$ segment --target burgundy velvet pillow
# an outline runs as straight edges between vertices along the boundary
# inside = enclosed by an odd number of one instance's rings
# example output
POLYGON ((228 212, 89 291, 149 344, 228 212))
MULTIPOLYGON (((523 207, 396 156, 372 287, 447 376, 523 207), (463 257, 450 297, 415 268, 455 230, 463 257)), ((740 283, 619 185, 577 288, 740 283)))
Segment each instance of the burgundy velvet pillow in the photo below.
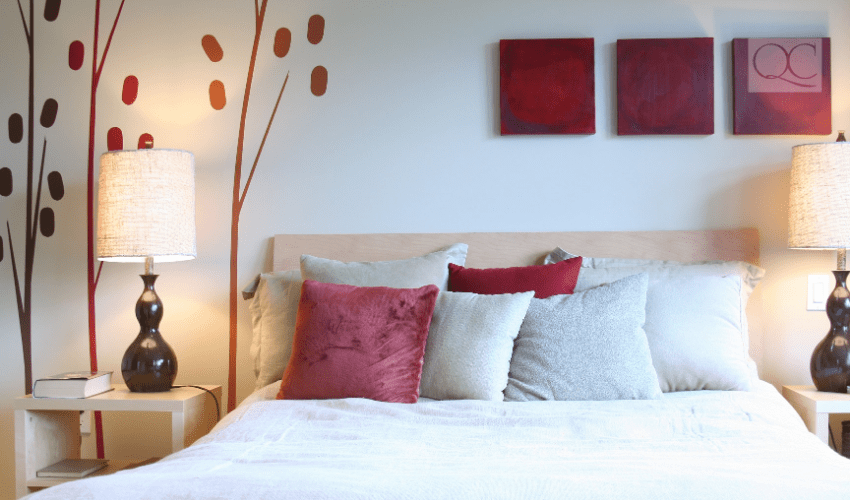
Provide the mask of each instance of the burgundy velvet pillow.
POLYGON ((282 379, 277 399, 312 399, 365 398, 388 402, 415 403, 418 399, 426 340, 439 289, 434 284, 414 289, 400 289, 384 287, 359 287, 305 280, 302 287, 291 356, 282 379))
POLYGON ((553 264, 522 267, 481 269, 467 268, 449 263, 449 290, 455 292, 469 292, 481 294, 494 294, 517 293, 529 291, 535 291, 535 298, 542 299, 553 295, 568 294, 573 293, 581 266, 582 260, 580 256, 553 264))

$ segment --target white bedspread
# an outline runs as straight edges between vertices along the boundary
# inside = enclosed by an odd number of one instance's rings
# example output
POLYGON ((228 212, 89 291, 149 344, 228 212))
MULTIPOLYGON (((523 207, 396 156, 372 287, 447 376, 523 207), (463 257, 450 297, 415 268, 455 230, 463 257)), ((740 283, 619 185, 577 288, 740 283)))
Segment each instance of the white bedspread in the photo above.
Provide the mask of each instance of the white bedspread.
POLYGON ((756 391, 674 393, 656 401, 497 403, 470 401, 421 401, 415 405, 390 404, 358 399, 321 401, 264 401, 277 387, 255 393, 209 435, 187 449, 140 469, 67 483, 33 495, 33 499, 336 499, 599 499, 787 499, 842 498, 850 493, 850 461, 835 453, 807 431, 798 416, 773 388, 761 382, 756 391))

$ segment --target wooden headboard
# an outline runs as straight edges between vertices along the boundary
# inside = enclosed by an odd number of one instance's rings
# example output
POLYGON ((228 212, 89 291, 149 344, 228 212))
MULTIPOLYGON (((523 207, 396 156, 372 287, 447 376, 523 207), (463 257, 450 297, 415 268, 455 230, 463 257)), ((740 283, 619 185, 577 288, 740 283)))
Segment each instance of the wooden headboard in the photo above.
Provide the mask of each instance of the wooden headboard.
POLYGON ((540 264, 544 256, 557 246, 576 254, 598 257, 613 257, 676 260, 685 262, 703 260, 736 260, 759 264, 759 235, 755 228, 727 230, 677 231, 600 232, 468 233, 421 233, 306 235, 275 235, 274 240, 273 271, 299 268, 300 256, 306 254, 343 261, 373 261, 403 259, 424 254, 454 243, 467 243, 469 247, 466 267, 504 267, 540 264))

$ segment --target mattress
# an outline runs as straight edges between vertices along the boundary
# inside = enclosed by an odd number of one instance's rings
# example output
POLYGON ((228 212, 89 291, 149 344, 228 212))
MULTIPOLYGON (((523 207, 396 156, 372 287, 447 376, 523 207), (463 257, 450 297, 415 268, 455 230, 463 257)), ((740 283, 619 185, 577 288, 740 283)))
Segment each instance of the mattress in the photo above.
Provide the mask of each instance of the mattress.
POLYGON ((420 401, 414 404, 383 403, 365 399, 275 401, 276 383, 254 393, 205 437, 193 445, 154 464, 110 475, 70 482, 33 494, 32 499, 152 499, 411 499, 586 499, 609 498, 650 499, 783 499, 836 498, 850 493, 850 463, 807 431, 800 418, 771 385, 758 380, 753 391, 697 391, 670 393, 657 400, 569 402, 420 401))

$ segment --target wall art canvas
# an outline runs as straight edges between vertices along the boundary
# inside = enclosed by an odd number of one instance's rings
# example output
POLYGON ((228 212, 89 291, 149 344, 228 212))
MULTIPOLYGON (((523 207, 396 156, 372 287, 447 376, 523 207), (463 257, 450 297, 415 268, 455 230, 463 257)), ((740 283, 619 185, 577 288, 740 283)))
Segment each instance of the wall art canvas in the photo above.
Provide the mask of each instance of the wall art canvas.
POLYGON ((525 39, 500 41, 500 91, 501 135, 566 134, 594 134, 595 128, 594 40, 590 38, 574 39, 525 39))
POLYGON ((759 39, 733 39, 734 92, 734 134, 826 135, 831 134, 831 97, 830 38, 763 38, 759 39))
POLYGON ((714 71, 713 38, 681 38, 677 39, 622 39, 617 41, 617 109, 618 135, 678 134, 705 135, 714 134, 714 71))

